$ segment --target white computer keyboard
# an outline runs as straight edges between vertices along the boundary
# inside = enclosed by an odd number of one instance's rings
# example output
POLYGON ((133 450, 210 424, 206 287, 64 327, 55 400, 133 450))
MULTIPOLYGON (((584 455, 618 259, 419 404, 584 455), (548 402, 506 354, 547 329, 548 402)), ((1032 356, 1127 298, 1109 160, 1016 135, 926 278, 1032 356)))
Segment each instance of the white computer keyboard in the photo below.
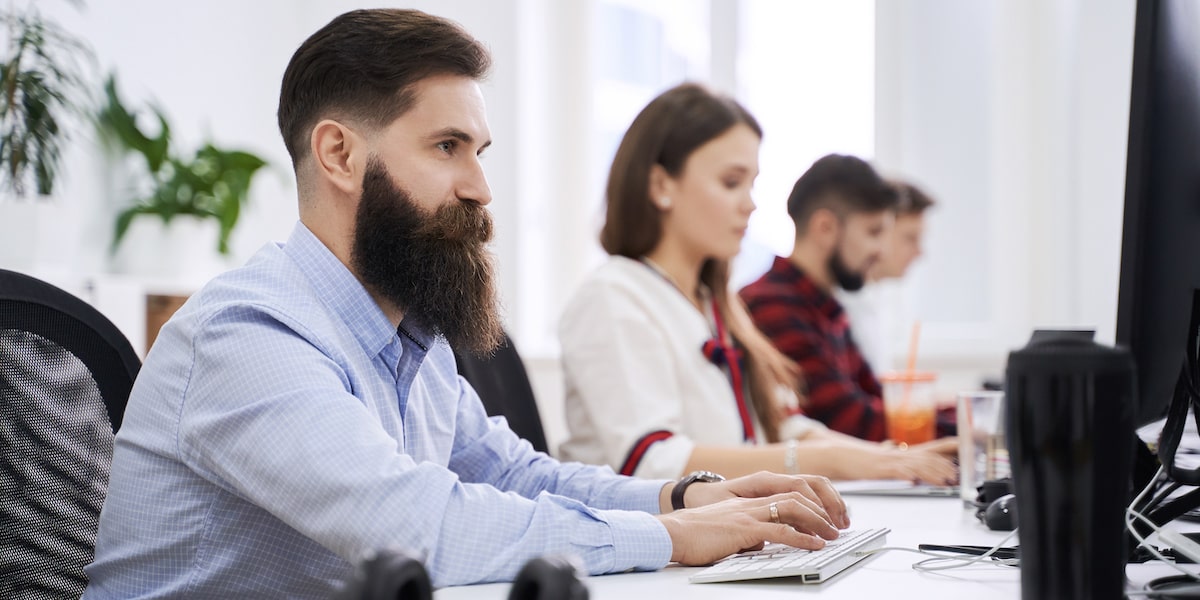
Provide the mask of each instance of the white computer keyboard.
POLYGON ((769 544, 761 550, 733 555, 691 576, 688 580, 693 583, 705 583, 781 577, 796 577, 799 583, 820 583, 826 580, 865 558, 860 552, 882 547, 890 530, 886 527, 842 532, 836 540, 827 541, 824 548, 814 551, 800 549, 780 544, 769 544))

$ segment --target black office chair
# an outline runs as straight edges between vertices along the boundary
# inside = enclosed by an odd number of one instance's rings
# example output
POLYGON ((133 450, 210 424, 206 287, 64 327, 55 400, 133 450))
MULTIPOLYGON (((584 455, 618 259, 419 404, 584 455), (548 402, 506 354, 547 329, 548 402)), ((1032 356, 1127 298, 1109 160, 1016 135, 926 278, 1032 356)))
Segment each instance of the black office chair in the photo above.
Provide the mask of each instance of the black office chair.
POLYGON ((91 306, 60 289, 19 273, 0 269, 0 599, 79 598, 88 582, 82 568, 92 561, 99 513, 106 491, 114 441, 140 361, 132 346, 115 326, 91 306))
POLYGON ((523 363, 511 339, 505 334, 502 344, 491 358, 481 359, 469 353, 455 352, 459 372, 472 386, 478 394, 489 416, 505 416, 509 426, 517 435, 530 442, 535 449, 542 452, 549 451, 534 395, 523 363))

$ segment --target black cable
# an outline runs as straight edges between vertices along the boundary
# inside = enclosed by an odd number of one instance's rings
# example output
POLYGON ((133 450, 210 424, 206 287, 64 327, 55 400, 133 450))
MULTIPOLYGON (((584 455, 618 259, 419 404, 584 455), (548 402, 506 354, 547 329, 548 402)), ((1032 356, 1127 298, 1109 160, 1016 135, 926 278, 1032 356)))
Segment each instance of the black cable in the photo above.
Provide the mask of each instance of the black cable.
MULTIPOLYGON (((969 555, 982 556, 993 548, 985 546, 957 545, 919 544, 918 549, 924 551, 936 551, 965 554, 969 555)), ((1020 559, 1019 546, 1012 547, 1002 547, 995 550, 990 556, 995 560, 1020 559)))

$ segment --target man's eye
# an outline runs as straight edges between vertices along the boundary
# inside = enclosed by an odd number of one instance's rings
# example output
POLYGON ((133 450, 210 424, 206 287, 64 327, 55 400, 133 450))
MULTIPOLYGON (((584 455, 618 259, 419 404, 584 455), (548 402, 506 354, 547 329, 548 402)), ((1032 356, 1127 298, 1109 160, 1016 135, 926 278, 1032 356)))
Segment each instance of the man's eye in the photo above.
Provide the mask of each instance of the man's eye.
POLYGON ((448 141, 442 141, 437 144, 438 149, 446 153, 451 153, 454 149, 455 145, 454 141, 446 140, 448 141))

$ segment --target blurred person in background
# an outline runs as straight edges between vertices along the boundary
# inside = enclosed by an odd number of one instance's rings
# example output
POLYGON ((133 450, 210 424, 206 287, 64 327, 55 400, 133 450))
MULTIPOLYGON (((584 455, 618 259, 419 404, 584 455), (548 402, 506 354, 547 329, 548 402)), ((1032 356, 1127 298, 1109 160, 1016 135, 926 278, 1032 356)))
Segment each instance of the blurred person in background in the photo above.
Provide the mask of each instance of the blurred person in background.
POLYGON ((848 437, 787 408, 795 404, 800 372, 754 326, 739 298, 729 290, 729 261, 736 255, 755 206, 750 194, 758 169, 758 155, 762 132, 754 117, 735 101, 695 84, 682 84, 659 95, 636 117, 616 151, 607 187, 607 215, 600 242, 611 257, 580 286, 564 310, 559 329, 564 371, 569 438, 558 450, 563 459, 608 465, 623 474, 645 477, 675 477, 698 469, 735 476, 765 470, 787 473, 815 473, 837 479, 904 479, 946 484, 957 476, 953 463, 933 447, 915 447, 907 450, 848 437))

